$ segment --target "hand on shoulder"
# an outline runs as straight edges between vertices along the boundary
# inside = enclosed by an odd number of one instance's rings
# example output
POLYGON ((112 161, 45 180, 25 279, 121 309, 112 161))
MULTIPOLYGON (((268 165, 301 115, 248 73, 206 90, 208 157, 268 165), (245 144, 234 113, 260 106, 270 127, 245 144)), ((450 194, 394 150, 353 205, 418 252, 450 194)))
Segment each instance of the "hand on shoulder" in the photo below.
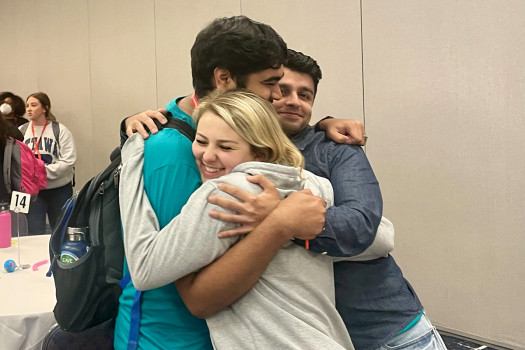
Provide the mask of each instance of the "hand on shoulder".
POLYGON ((125 123, 126 135, 131 136, 135 133, 140 133, 143 138, 146 139, 149 137, 149 132, 155 135, 158 131, 156 124, 155 126, 154 118, 163 124, 167 122, 165 109, 159 109, 157 110, 148 110, 131 116, 125 119, 125 123))

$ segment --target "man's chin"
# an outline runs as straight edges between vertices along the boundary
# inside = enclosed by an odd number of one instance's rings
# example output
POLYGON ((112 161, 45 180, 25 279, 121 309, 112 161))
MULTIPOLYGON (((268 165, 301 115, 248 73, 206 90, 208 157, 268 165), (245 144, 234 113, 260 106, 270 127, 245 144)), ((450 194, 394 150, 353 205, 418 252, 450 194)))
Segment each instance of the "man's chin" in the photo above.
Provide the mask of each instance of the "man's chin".
POLYGON ((297 134, 300 130, 300 126, 296 124, 286 123, 282 123, 282 128, 286 135, 290 136, 293 135, 297 134))

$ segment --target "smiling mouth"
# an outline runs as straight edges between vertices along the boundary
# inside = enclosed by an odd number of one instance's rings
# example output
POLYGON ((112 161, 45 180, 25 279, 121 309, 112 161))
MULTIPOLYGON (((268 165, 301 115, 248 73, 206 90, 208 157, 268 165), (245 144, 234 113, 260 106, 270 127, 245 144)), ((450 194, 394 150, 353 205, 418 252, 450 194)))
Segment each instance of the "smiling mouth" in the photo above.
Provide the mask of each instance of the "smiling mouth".
POLYGON ((281 111, 283 112, 277 112, 281 115, 286 116, 290 116, 296 118, 301 118, 303 117, 299 114, 294 112, 285 111, 281 111))
POLYGON ((216 168, 212 168, 205 165, 204 164, 204 168, 207 172, 211 173, 215 173, 220 171, 222 169, 216 168))

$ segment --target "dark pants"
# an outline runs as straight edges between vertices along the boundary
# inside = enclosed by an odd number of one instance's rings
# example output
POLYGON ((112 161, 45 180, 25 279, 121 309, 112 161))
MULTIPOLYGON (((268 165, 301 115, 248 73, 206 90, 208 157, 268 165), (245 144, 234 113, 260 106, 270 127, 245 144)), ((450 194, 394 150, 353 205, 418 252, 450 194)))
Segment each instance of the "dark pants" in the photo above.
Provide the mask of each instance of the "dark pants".
POLYGON ((36 201, 31 202, 29 212, 27 215, 28 227, 28 234, 33 235, 46 234, 46 213, 48 216, 51 231, 53 231, 61 214, 62 205, 73 195, 73 189, 70 183, 58 188, 42 190, 39 193, 36 201))

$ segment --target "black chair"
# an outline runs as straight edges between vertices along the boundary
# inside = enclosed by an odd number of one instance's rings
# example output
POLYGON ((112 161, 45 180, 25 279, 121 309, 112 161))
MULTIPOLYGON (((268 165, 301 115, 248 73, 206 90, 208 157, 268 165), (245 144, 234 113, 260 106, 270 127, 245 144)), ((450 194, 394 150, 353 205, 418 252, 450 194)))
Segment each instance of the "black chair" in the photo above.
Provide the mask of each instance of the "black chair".
POLYGON ((76 333, 69 332, 62 330, 56 323, 49 331, 44 338, 42 344, 42 350, 114 350, 113 343, 114 337, 112 329, 94 328, 82 332, 76 333))

